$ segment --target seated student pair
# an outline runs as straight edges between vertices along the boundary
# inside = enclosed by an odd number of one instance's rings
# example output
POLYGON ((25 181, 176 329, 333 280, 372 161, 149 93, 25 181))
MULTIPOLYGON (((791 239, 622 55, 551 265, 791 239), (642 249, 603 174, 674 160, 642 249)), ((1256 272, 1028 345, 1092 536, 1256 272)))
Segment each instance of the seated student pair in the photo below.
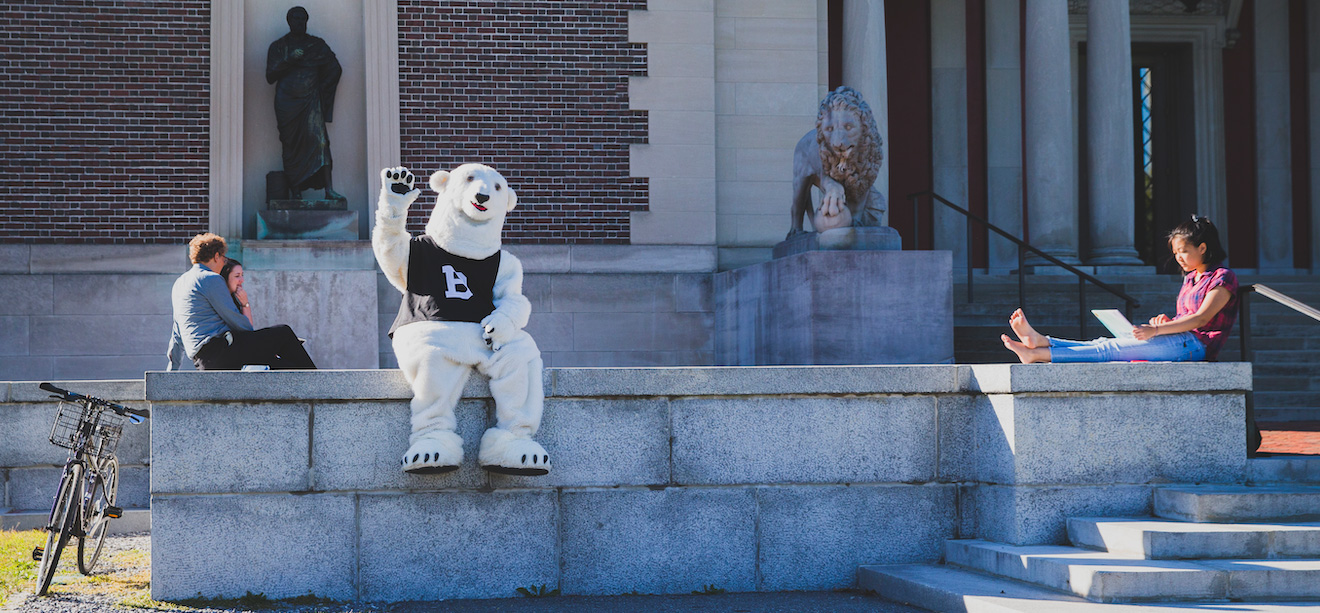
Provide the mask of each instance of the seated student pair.
POLYGON ((1134 326, 1131 338, 1102 338, 1090 341, 1075 341, 1045 336, 1033 328, 1020 308, 1010 316, 1009 325, 1018 338, 1000 335, 1005 347, 1014 352, 1022 363, 1058 362, 1157 361, 1215 361, 1237 317, 1239 305, 1238 283, 1234 272, 1222 265, 1227 256, 1214 225, 1206 218, 1194 215, 1191 220, 1176 227, 1167 237, 1174 259, 1186 274, 1177 299, 1175 316, 1171 318, 1163 313, 1151 318, 1148 323, 1134 326))
POLYGON ((227 244, 221 236, 203 232, 189 242, 189 257, 194 266, 177 279, 172 288, 173 325, 168 355, 168 370, 177 370, 185 354, 199 370, 237 370, 249 365, 263 365, 273 369, 316 369, 315 365, 295 333, 286 325, 255 329, 251 307, 243 283, 242 264, 226 257, 227 244))

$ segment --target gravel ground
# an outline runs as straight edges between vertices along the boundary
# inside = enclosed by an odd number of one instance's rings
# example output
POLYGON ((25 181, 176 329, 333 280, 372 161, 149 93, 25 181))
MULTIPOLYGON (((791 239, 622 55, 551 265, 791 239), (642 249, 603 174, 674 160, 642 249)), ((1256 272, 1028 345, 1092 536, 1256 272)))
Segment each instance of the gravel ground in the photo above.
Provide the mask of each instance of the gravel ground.
POLYGON ((259 608, 245 608, 231 602, 200 607, 192 603, 186 608, 164 603, 147 603, 150 543, 149 533, 109 536, 95 575, 90 580, 76 573, 76 542, 65 550, 49 596, 37 598, 30 593, 13 595, 0 613, 115 613, 151 611, 184 611, 202 613, 236 613, 256 611, 271 611, 295 613, 619 613, 648 612, 755 613, 921 613, 921 610, 885 601, 873 596, 852 592, 811 592, 644 596, 579 596, 415 603, 349 603, 327 602, 299 605, 276 601, 259 608), (145 605, 131 608, 115 605, 127 599, 145 605))

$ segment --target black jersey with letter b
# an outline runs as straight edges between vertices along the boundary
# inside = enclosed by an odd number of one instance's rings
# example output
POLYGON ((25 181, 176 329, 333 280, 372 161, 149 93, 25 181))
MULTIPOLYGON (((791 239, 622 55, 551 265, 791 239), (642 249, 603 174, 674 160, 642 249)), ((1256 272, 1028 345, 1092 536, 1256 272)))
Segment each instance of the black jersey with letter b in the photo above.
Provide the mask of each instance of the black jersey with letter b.
POLYGON ((389 331, 391 339, 396 330, 404 325, 420 321, 457 321, 478 323, 494 310, 493 291, 499 267, 501 252, 497 252, 486 259, 474 260, 451 254, 443 249, 428 235, 411 238, 407 279, 408 291, 404 293, 398 315, 389 331))

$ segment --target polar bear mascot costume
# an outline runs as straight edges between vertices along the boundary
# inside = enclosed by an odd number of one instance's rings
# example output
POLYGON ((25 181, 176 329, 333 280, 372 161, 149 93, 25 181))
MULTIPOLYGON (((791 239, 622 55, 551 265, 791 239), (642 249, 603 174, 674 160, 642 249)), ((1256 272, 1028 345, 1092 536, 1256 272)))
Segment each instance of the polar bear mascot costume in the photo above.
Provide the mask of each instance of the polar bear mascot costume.
POLYGON ((381 171, 382 184, 372 239, 374 253, 389 282, 404 293, 398 317, 389 331, 401 371, 412 386, 410 446, 401 463, 402 471, 433 475, 458 469, 463 457, 462 441, 456 432, 455 407, 473 367, 490 378, 490 389, 496 405, 496 426, 488 429, 480 441, 479 464, 488 471, 515 475, 545 475, 551 467, 547 451, 531 438, 540 426, 543 408, 542 361, 538 347, 525 330, 532 307, 522 292, 523 271, 519 260, 501 248, 501 233, 506 214, 516 206, 516 195, 499 172, 481 164, 464 164, 451 172, 439 171, 430 176, 430 187, 440 195, 422 236, 410 236, 405 227, 408 208, 421 193, 414 186, 415 177, 403 166, 381 171))

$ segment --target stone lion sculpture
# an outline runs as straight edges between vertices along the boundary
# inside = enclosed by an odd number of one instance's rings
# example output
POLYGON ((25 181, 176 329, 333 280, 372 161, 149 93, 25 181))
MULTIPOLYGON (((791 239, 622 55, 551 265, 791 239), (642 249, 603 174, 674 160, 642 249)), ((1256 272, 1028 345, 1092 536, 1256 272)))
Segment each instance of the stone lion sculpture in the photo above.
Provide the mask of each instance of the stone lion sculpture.
POLYGON ((883 143, 870 108, 855 89, 843 86, 829 93, 820 103, 815 130, 807 133, 796 145, 794 157, 792 224, 788 237, 804 232, 803 218, 810 210, 812 227, 815 232, 852 226, 881 226, 886 208, 885 197, 873 188, 883 160, 883 143), (820 188, 823 193, 819 209, 813 209, 811 187, 820 188))

